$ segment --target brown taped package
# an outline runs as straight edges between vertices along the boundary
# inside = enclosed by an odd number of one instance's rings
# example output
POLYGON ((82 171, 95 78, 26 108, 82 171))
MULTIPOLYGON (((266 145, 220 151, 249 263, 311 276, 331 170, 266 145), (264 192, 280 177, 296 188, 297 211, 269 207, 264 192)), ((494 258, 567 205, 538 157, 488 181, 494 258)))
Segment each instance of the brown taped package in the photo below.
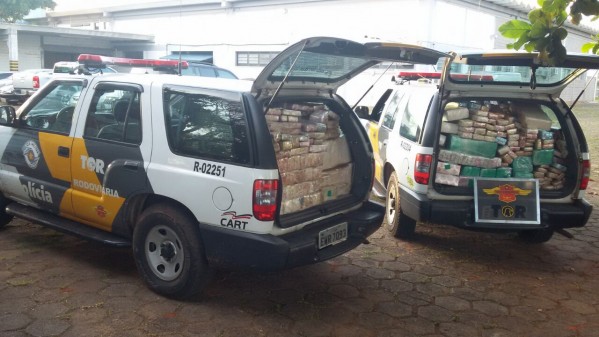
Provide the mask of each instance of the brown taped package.
POLYGON ((268 113, 265 117, 267 121, 280 121, 280 116, 278 115, 268 115, 268 113))
POLYGON ((352 181, 351 180, 353 166, 351 163, 343 166, 328 170, 323 171, 320 183, 323 201, 329 201, 350 193, 351 186, 348 182, 352 181))
POLYGON ((266 115, 274 115, 278 116, 282 115, 282 113, 283 109, 279 108, 270 108, 266 113, 266 115))
POLYGON ((284 188, 285 186, 294 185, 302 182, 311 181, 319 181, 321 178, 321 170, 318 168, 307 168, 305 169, 285 172, 281 172, 281 177, 284 188))
POLYGON ((524 128, 535 129, 550 130, 552 123, 550 118, 545 113, 541 108, 540 104, 517 102, 519 103, 512 103, 511 110, 518 115, 518 119, 524 128))
POLYGON ((327 148, 324 155, 323 164, 323 170, 330 169, 342 165, 346 164, 351 163, 351 157, 348 145, 345 137, 341 137, 334 140, 328 140, 323 143, 327 148))
POLYGON ((435 183, 446 185, 457 186, 459 186, 460 179, 459 176, 450 175, 437 173, 435 177, 435 183))
POLYGON ((297 110, 285 109, 282 110, 282 115, 290 116, 294 116, 298 117, 302 116, 302 112, 297 110))
POLYGON ((322 171, 320 184, 321 186, 328 185, 328 186, 333 185, 337 185, 344 184, 351 180, 353 165, 351 164, 347 164, 345 165, 331 169, 322 171))
POLYGON ((322 198, 321 193, 315 193, 303 196, 295 199, 287 200, 281 202, 281 214, 286 214, 295 212, 315 206, 322 203, 322 198))

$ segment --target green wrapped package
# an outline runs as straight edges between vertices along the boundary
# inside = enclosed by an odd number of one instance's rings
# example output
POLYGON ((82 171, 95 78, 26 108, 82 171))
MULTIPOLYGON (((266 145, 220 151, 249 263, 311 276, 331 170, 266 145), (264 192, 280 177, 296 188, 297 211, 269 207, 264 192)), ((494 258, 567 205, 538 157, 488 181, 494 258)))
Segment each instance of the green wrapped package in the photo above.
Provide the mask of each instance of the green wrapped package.
POLYGON ((513 172, 516 173, 531 173, 533 170, 533 165, 531 157, 524 156, 520 156, 520 157, 515 158, 512 163, 513 172))
POLYGON ((517 178, 534 178, 534 177, 533 173, 525 172, 519 172, 515 171, 514 173, 514 177, 517 178))
POLYGON ((496 169, 496 177, 499 178, 510 178, 512 175, 512 168, 510 167, 500 167, 496 169))
POLYGON ((497 169, 481 169, 480 176, 480 177, 491 178, 495 178, 497 175, 497 169))
POLYGON ((471 139, 462 138, 456 135, 449 135, 449 150, 469 155, 485 157, 486 158, 494 158, 497 150, 497 142, 490 142, 482 141, 471 139))
POLYGON ((481 168, 477 167, 469 166, 463 166, 460 173, 460 176, 471 177, 476 177, 480 176, 481 168))
POLYGON ((541 150, 535 150, 533 151, 532 160, 533 165, 548 165, 552 164, 554 151, 553 149, 543 149, 541 150))

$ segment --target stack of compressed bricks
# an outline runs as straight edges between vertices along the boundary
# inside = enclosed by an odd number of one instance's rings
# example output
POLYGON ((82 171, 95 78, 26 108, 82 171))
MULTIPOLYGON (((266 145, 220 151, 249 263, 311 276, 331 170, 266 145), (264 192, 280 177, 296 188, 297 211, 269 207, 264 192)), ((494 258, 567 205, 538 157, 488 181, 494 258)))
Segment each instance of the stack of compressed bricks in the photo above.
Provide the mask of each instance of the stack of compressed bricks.
POLYGON ((444 114, 440 144, 447 148, 441 150, 438 158, 440 162, 437 168, 436 183, 458 186, 469 186, 471 178, 476 176, 506 178, 510 177, 527 178, 539 178, 540 188, 548 190, 562 188, 565 180, 565 171, 564 160, 567 155, 566 144, 557 132, 549 131, 552 123, 545 113, 536 104, 508 104, 493 102, 469 102, 465 104, 451 102, 446 105, 444 114), (461 165, 459 174, 455 174, 455 169, 449 171, 456 177, 448 177, 448 171, 443 169, 446 163, 461 165))
POLYGON ((280 108, 272 108, 267 111, 266 117, 268 126, 271 133, 282 184, 281 215, 295 212, 315 206, 325 201, 333 199, 342 193, 349 194, 349 188, 338 188, 338 185, 351 185, 351 164, 347 164, 343 167, 336 168, 334 179, 330 179, 331 172, 323 170, 323 168, 331 140, 339 139, 341 135, 338 116, 323 105, 297 104, 290 104, 280 108))

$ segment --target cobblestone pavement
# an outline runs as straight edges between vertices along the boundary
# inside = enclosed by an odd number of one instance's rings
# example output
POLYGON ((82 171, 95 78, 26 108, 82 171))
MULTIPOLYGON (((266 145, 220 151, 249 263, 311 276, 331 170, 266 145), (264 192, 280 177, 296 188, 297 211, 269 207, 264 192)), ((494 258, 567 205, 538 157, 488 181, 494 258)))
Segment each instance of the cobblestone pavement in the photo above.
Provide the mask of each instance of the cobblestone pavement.
POLYGON ((382 337, 399 336, 478 336, 491 337, 524 336, 562 337, 571 336, 599 336, 599 213, 595 212, 589 225, 582 229, 571 230, 574 240, 557 235, 547 244, 527 246, 514 235, 478 233, 431 225, 418 225, 416 239, 409 243, 390 238, 382 228, 371 239, 371 243, 328 262, 278 273, 218 272, 202 297, 183 302, 166 299, 154 294, 145 287, 137 273, 130 252, 90 243, 17 219, 0 231, 0 337, 40 336, 82 337, 87 336, 302 336, 382 337))

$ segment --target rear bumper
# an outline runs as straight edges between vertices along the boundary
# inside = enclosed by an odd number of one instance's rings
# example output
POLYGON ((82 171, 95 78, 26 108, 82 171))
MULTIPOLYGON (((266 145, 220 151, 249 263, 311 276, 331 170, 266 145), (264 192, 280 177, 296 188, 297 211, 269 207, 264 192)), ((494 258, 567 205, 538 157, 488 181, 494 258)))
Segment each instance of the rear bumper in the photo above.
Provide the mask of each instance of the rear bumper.
POLYGON ((246 268, 267 271, 280 270, 323 261, 335 257, 351 250, 359 245, 380 227, 384 216, 384 206, 367 201, 360 209, 312 224, 302 230, 282 236, 256 234, 230 230, 214 226, 204 225, 200 227, 203 241, 206 249, 206 257, 211 265, 228 268, 246 268), (317 244, 319 232, 342 222, 348 222, 348 236, 347 240, 338 244, 319 250, 317 244))
POLYGON ((472 200, 466 201, 450 201, 430 200, 425 196, 411 194, 402 190, 400 197, 402 209, 406 215, 419 221, 426 221, 434 223, 445 224, 463 228, 478 229, 487 229, 495 231, 514 231, 528 229, 549 228, 558 229, 563 228, 582 227, 588 222, 593 206, 584 199, 580 199, 568 204, 545 203, 541 202, 540 206, 541 214, 541 224, 537 225, 484 223, 485 224, 475 223, 475 214, 474 203, 472 200))
POLYGON ((1 95, 0 93, 0 98, 1 98, 8 103, 13 102, 22 101, 23 99, 27 97, 25 96, 12 93, 2 93, 1 95))
POLYGON ((14 89, 14 90, 12 94, 12 98, 17 99, 21 101, 23 101, 27 100, 27 98, 31 96, 32 93, 31 90, 23 89, 14 89))

